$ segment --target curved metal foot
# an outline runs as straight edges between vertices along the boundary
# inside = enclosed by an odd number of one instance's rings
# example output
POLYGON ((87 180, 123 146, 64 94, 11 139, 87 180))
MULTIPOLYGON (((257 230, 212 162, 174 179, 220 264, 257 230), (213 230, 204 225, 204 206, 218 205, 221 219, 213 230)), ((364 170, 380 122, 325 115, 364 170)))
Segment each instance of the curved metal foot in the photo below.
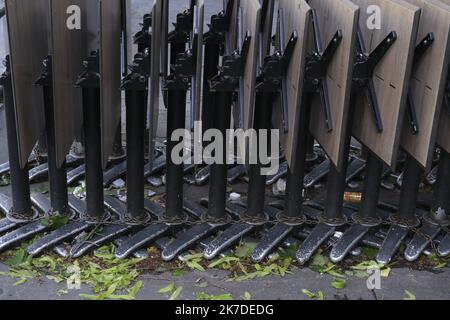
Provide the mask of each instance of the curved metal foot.
POLYGON ((21 225, 11 221, 10 220, 5 218, 0 220, 0 234, 3 234, 12 230, 19 226, 21 225))
POLYGON ((13 205, 12 198, 4 194, 0 193, 0 209, 5 215, 12 211, 13 207, 13 205))
POLYGON ((73 246, 70 252, 70 256, 73 258, 78 258, 85 254, 86 254, 111 241, 128 233, 133 230, 133 226, 113 225, 105 225, 98 233, 91 238, 78 244, 73 246))
POLYGON ((220 235, 209 243, 207 247, 204 251, 204 257, 207 259, 213 259, 223 251, 232 245, 236 243, 244 236, 249 233, 253 231, 256 227, 255 225, 244 224, 240 223, 242 224, 237 224, 233 225, 227 229, 220 235))
POLYGON ((317 249, 329 238, 333 235, 335 231, 335 227, 333 227, 323 224, 318 224, 312 231, 311 233, 302 244, 297 252, 296 257, 300 264, 303 264, 310 260, 310 259, 317 249))
POLYGON ((84 216, 87 210, 87 205, 85 201, 80 199, 71 194, 68 195, 68 200, 70 208, 76 212, 79 216, 84 216))
POLYGON ((206 237, 221 227, 207 224, 201 224, 193 227, 179 234, 175 240, 168 244, 162 253, 162 259, 165 261, 170 261, 177 257, 181 253, 193 245, 200 240, 206 237))
POLYGON ((348 183, 352 180, 354 179, 361 174, 364 170, 366 166, 366 161, 363 160, 355 156, 349 164, 346 175, 346 182, 348 183))
POLYGON ((9 233, 8 233, 0 238, 0 251, 3 251, 15 245, 24 240, 26 240, 40 233, 42 233, 48 230, 48 227, 43 225, 39 220, 34 222, 30 223, 20 227, 9 233))
MULTIPOLYGON (((10 166, 9 161, 1 164, 0 165, 0 175, 2 175, 10 172, 10 166)), ((30 156, 28 160, 28 164, 30 164, 37 160, 37 157, 35 153, 33 152, 30 156)))
MULTIPOLYGON (((89 252, 94 250, 104 244, 112 241, 117 238, 122 236, 132 231, 135 227, 127 225, 104 225, 101 230, 90 239, 72 247, 70 252, 70 256, 77 258, 89 252)), ((124 217, 127 212, 127 206, 125 203, 114 197, 106 196, 104 200, 105 207, 112 213, 119 217, 124 217)))
POLYGON ((70 222, 70 223, 58 229, 38 240, 28 247, 27 251, 29 255, 35 256, 41 254, 45 250, 52 247, 56 246, 61 243, 74 238, 79 234, 89 229, 93 229, 93 225, 81 222, 70 222))
POLYGON ((431 186, 434 186, 436 184, 438 171, 438 166, 437 166, 433 168, 427 176, 426 179, 427 184, 431 186))
POLYGON ((437 237, 441 230, 440 226, 431 224, 424 221, 422 226, 418 234, 416 234, 409 244, 408 244, 404 254, 406 260, 412 262, 416 261, 434 238, 437 237))
POLYGON ((9 172, 10 171, 10 167, 9 162, 5 162, 7 163, 0 164, 0 175, 2 175, 9 172))
POLYGON ((334 246, 330 254, 330 258, 332 262, 337 263, 341 262, 368 232, 371 228, 364 226, 356 224, 350 227, 343 235, 334 246))
POLYGON ((104 204, 107 209, 118 217, 120 218, 125 216, 127 213, 127 204, 114 197, 110 196, 105 196, 104 200, 104 204))
POLYGON ((329 173, 331 164, 331 162, 328 158, 325 160, 320 164, 311 170, 304 178, 304 187, 306 188, 310 188, 314 186, 315 185, 329 173))
POLYGON ((268 230, 256 247, 251 256, 252 260, 256 262, 260 262, 276 247, 287 237, 288 237, 291 232, 293 232, 296 227, 287 225, 282 223, 278 223, 268 230))
MULTIPOLYGON (((40 165, 33 168, 29 170, 29 178, 30 182, 32 182, 36 180, 43 179, 48 177, 48 172, 49 170, 48 163, 44 163, 40 165)), ((66 157, 66 164, 68 165, 72 165, 80 161, 76 158, 69 155, 69 156, 66 157)))
POLYGON ((157 239, 161 237, 169 231, 171 227, 165 224, 157 224, 146 227, 123 242, 116 250, 116 257, 120 259, 126 258, 136 251, 153 242, 157 239))
POLYGON ((113 182, 122 177, 126 174, 127 170, 127 163, 128 162, 124 161, 114 166, 107 171, 103 174, 103 185, 105 188, 112 184, 113 182))
POLYGON ((289 169, 288 163, 286 162, 282 162, 279 167, 279 169, 277 173, 276 174, 267 176, 266 183, 267 186, 269 186, 277 182, 279 179, 284 178, 286 177, 289 169))
POLYGON ((48 175, 48 163, 43 163, 45 164, 42 164, 29 170, 29 178, 30 182, 34 181, 35 180, 46 178, 48 175))
POLYGON ((36 206, 39 210, 45 214, 47 214, 51 213, 52 209, 52 205, 50 199, 44 195, 40 193, 32 193, 31 196, 31 200, 34 206, 36 206))
POLYGON ((189 214, 195 217, 200 218, 207 212, 206 208, 195 202, 187 200, 186 199, 183 203, 183 210, 187 212, 189 214))
MULTIPOLYGON (((103 183, 104 187, 108 187, 116 180, 126 175, 127 169, 127 161, 123 161, 110 169, 104 173, 103 178, 103 183)), ((144 166, 144 177, 148 177, 164 168, 166 163, 166 158, 163 154, 153 160, 152 164, 148 163, 144 166)))
POLYGON ((227 179, 228 183, 234 183, 236 180, 245 175, 246 171, 246 169, 244 165, 238 165, 232 168, 227 171, 227 179))
POLYGON ((441 257, 446 257, 450 255, 450 233, 449 233, 442 239, 440 244, 438 248, 438 255, 441 257))
POLYGON ((144 199, 144 204, 145 210, 155 217, 159 218, 163 216, 164 212, 165 212, 163 208, 157 204, 147 199, 144 199))
POLYGON ((396 253, 404 239, 405 239, 409 232, 410 229, 396 225, 391 225, 390 229, 384 241, 376 258, 377 262, 384 265, 388 264, 396 253))
MULTIPOLYGON (((103 183, 104 187, 108 187, 110 185, 116 180, 122 177, 126 174, 127 170, 127 163, 128 162, 124 161, 113 167, 109 170, 104 173, 103 178, 103 183)), ((164 168, 166 159, 165 156, 159 156, 158 158, 154 159, 151 166, 149 163, 144 166, 144 177, 148 177, 164 168)))
MULTIPOLYGON (((175 240, 167 244, 165 248, 162 253, 162 259, 166 261, 170 261, 177 257, 181 253, 199 241, 211 234, 219 228, 219 226, 209 225, 211 224, 204 224, 196 225, 178 234, 175 240)), ((185 201, 183 206, 185 211, 192 216, 201 217, 206 213, 206 208, 203 207, 194 202, 190 201, 185 201)))
POLYGON ((144 166, 144 177, 148 177, 159 172, 165 168, 166 164, 166 156, 163 154, 153 159, 152 164, 148 163, 144 166))
MULTIPOLYGON (((133 253, 133 256, 138 259, 145 259, 149 257, 149 254, 146 250, 142 249, 133 253)), ((129 237, 125 236, 115 240, 114 243, 116 246, 117 247, 123 244, 128 238, 129 237)))
POLYGON ((67 181, 69 185, 73 184, 80 180, 84 177, 85 173, 85 166, 84 164, 72 170, 67 173, 67 181))
POLYGON ((53 248, 53 252, 57 254, 59 256, 65 258, 69 258, 69 252, 67 248, 64 244, 60 244, 62 245, 58 245, 53 248))
POLYGON ((228 213, 234 217, 240 218, 239 217, 246 213, 247 209, 246 210, 246 205, 245 203, 235 202, 228 202, 226 206, 226 209, 228 213))
POLYGON ((201 185, 207 182, 210 176, 211 166, 209 165, 199 170, 195 175, 195 180, 198 185, 201 185))

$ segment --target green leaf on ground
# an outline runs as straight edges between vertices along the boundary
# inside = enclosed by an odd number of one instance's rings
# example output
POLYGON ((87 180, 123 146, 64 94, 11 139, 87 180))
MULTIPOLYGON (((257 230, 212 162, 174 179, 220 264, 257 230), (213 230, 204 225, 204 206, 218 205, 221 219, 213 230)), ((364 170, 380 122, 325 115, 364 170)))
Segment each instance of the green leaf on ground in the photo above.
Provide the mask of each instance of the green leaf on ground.
POLYGON ((175 284, 173 283, 171 283, 165 287, 162 288, 158 290, 158 293, 164 294, 165 293, 170 293, 174 290, 175 286, 175 284))
POLYGON ((12 256, 3 262, 6 265, 12 267, 20 265, 26 261, 27 259, 27 254, 25 249, 23 248, 19 248, 14 251, 12 256))
POLYGON ((317 294, 310 291, 306 289, 304 289, 303 288, 302 293, 305 294, 308 298, 321 301, 325 299, 325 297, 322 291, 319 290, 317 293, 317 294))
POLYGON ((235 249, 235 256, 238 258, 249 258, 255 249, 257 245, 258 244, 253 242, 249 242, 239 246, 235 249))
POLYGON ((23 278, 19 280, 13 284, 15 286, 23 284, 27 282, 28 280, 29 279, 23 278))
POLYGON ((229 293, 224 294, 220 295, 211 295, 207 293, 203 292, 199 292, 201 293, 197 293, 196 298, 198 300, 233 300, 233 296, 229 293))
POLYGON ((334 288, 339 290, 340 289, 344 289, 346 286, 346 280, 342 279, 335 279, 331 282, 331 286, 334 288))
POLYGON ((170 297, 169 300, 176 300, 179 296, 181 293, 183 289, 183 287, 181 286, 179 287, 177 287, 173 292, 170 297))
POLYGON ((414 294, 407 290, 404 290, 405 294, 405 298, 404 296, 403 300, 416 300, 416 296, 414 294))
POLYGON ((252 299, 252 295, 248 292, 245 292, 243 297, 243 301, 244 300, 248 301, 252 299))
POLYGON ((219 266, 219 267, 225 264, 229 265, 230 263, 240 261, 240 258, 234 257, 230 257, 226 256, 226 257, 221 258, 209 264, 208 267, 209 268, 211 269, 219 266))
POLYGON ((59 215, 59 214, 54 216, 41 219, 41 224, 53 230, 55 230, 67 225, 70 219, 70 215, 59 215))
POLYGON ((369 247, 362 247, 361 249, 362 253, 370 259, 375 259, 378 253, 378 249, 369 247))
POLYGON ((178 270, 174 270, 172 273, 172 276, 177 277, 181 277, 185 275, 186 275, 186 271, 180 269, 176 269, 178 270))
POLYGON ((209 285, 207 281, 205 281, 201 278, 197 280, 195 286, 201 288, 205 288, 209 286, 207 285, 209 285))
POLYGON ((200 261, 201 262, 203 258, 203 254, 201 253, 198 254, 188 255, 185 256, 185 264, 191 269, 203 272, 205 271, 204 267, 200 265, 200 261))
POLYGON ((11 182, 9 176, 5 174, 6 175, 1 176, 0 181, 0 187, 7 186, 9 186, 11 182))

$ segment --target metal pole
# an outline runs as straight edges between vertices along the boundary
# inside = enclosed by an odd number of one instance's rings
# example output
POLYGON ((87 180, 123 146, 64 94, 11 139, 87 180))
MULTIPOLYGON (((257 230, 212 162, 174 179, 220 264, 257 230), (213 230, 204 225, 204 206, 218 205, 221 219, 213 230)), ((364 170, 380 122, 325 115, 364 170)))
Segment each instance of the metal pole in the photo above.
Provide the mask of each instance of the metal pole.
POLYGON ((186 47, 186 43, 184 42, 178 42, 175 40, 171 42, 170 43, 170 48, 171 52, 170 61, 171 65, 172 65, 176 64, 177 56, 177 55, 185 52, 186 47))
POLYGON ((105 218, 104 204, 102 160, 101 153, 102 134, 101 127, 101 113, 100 109, 101 105, 100 94, 100 76, 99 55, 98 51, 92 53, 84 62, 84 71, 79 77, 76 84, 82 88, 83 114, 83 129, 85 142, 86 200, 87 207, 86 218, 89 220, 98 221, 105 218))
POLYGON ((183 176, 184 164, 179 165, 174 163, 172 157, 172 152, 174 148, 179 142, 171 140, 172 134, 176 129, 185 129, 186 105, 186 91, 180 90, 168 90, 168 102, 167 125, 167 157, 166 190, 166 208, 165 219, 170 221, 178 219, 184 216, 183 213, 183 176))
POLYGON ((129 218, 135 221, 139 221, 145 218, 144 203, 144 155, 145 149, 144 140, 146 125, 146 100, 147 92, 144 90, 139 91, 133 90, 126 90, 126 114, 127 136, 127 202, 129 218))
POLYGON ((416 223, 417 219, 415 219, 416 205, 419 189, 421 178, 422 170, 419 164, 412 157, 408 155, 406 162, 403 180, 400 197, 399 210, 397 217, 400 223, 405 223, 409 225, 413 223, 416 223))
POLYGON ((367 152, 366 170, 363 191, 361 207, 359 214, 359 217, 365 219, 377 219, 378 217, 377 211, 382 177, 383 169, 383 163, 371 152, 367 152))
POLYGON ((340 171, 333 165, 331 166, 327 185, 327 195, 325 204, 325 208, 323 216, 325 219, 331 221, 344 220, 344 217, 342 213, 343 204, 346 185, 346 175, 351 144, 353 121, 352 111, 356 109, 356 93, 354 89, 352 89, 353 92, 351 96, 350 105, 350 110, 349 114, 351 115, 347 123, 345 141, 345 148, 343 152, 343 163, 340 171))
POLYGON ((218 43, 210 43, 207 38, 205 45, 204 71, 203 82, 203 96, 202 119, 202 126, 205 133, 209 129, 213 128, 213 122, 215 117, 215 113, 216 107, 214 103, 215 96, 210 90, 209 84, 209 80, 218 73, 219 57, 220 47, 218 43))
POLYGON ((303 196, 302 194, 305 169, 305 164, 307 152, 307 140, 309 132, 309 126, 312 100, 312 96, 308 93, 305 93, 306 97, 302 99, 305 103, 301 109, 300 116, 299 130, 296 138, 297 142, 297 150, 295 154, 295 158, 292 163, 294 167, 288 170, 285 202, 285 208, 283 216, 288 219, 303 219, 304 217, 302 210, 303 196))
POLYGON ((438 168, 437 182, 434 193, 434 203, 432 207, 432 213, 438 221, 448 217, 441 215, 443 209, 445 213, 450 211, 450 190, 449 186, 450 178, 450 154, 441 148, 440 162, 438 168))
POLYGON ((120 117, 118 126, 115 135, 113 145, 113 149, 111 159, 122 158, 125 154, 122 143, 122 117, 120 117))
MULTIPOLYGON (((246 215, 252 218, 264 218, 264 212, 266 184, 267 176, 261 174, 262 165, 258 156, 258 164, 250 164, 248 195, 248 207, 246 215)), ((259 130, 263 129, 270 130, 271 127, 274 92, 258 92, 256 96, 255 124, 254 129, 259 130)), ((298 189, 297 193, 301 190, 302 189, 298 189)), ((268 138, 268 143, 270 144, 269 140, 268 138)))
MULTIPOLYGON (((211 167, 210 180, 208 217, 213 220, 217 220, 217 221, 226 219, 226 206, 227 184, 227 153, 226 155, 227 147, 227 143, 224 142, 222 152, 223 156, 222 163, 214 163, 211 167)), ((221 132, 222 136, 226 138, 226 130, 230 128, 231 120, 232 92, 227 92, 219 91, 215 93, 216 106, 214 106, 215 110, 215 119, 213 127, 221 132)))
POLYGON ((87 213, 88 218, 101 219, 104 214, 103 172, 102 170, 101 149, 100 107, 100 88, 85 87, 82 89, 83 101, 84 136, 85 138, 85 155, 86 177, 86 191, 87 213))
POLYGON ((19 148, 17 138, 17 131, 14 107, 14 99, 10 66, 10 60, 8 55, 6 58, 6 70, 1 79, 1 84, 3 85, 4 97, 5 114, 8 142, 9 158, 11 181, 11 188, 13 203, 13 211, 8 216, 15 220, 26 220, 34 218, 30 196, 30 190, 28 168, 21 168, 19 158, 19 148))
POLYGON ((58 167, 56 159, 56 144, 54 111, 53 94, 52 63, 50 56, 44 62, 46 69, 45 73, 41 79, 46 82, 43 86, 45 121, 45 128, 47 143, 50 190, 51 203, 53 212, 56 212, 63 215, 69 213, 67 185, 67 179, 66 160, 62 163, 61 167, 58 167))

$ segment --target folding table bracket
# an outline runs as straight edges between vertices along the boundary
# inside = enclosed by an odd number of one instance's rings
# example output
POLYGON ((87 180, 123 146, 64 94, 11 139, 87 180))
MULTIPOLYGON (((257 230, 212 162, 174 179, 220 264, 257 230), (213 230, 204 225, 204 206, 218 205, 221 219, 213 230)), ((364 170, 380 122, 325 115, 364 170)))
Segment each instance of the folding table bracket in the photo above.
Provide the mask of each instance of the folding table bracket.
MULTIPOLYGON (((380 250, 376 260, 380 263, 389 263, 393 257, 404 239, 411 230, 419 226, 421 221, 416 212, 416 203, 419 191, 419 187, 423 170, 413 157, 408 155, 406 162, 404 171, 400 197, 399 212, 390 217, 391 224, 391 228, 380 250)), ((436 224, 425 222, 420 231, 421 235, 416 235, 412 241, 408 244, 408 248, 405 252, 405 258, 410 261, 415 261, 426 248, 429 243, 429 239, 433 239, 438 235, 440 227, 436 224)), ((417 66, 426 51, 434 43, 434 33, 428 33, 415 49, 414 62, 414 66, 417 66)), ((413 133, 417 134, 419 131, 413 98, 410 90, 408 96, 409 119, 413 133)))
MULTIPOLYGON (((417 117, 416 108, 414 102, 412 90, 413 89, 409 89, 408 93, 407 108, 407 112, 411 128, 413 134, 419 134, 419 125, 417 117)), ((421 60, 427 49, 431 46, 434 41, 434 33, 428 33, 425 37, 416 47, 414 57, 413 65, 416 66, 421 60)))
POLYGON ((318 93, 321 99, 321 104, 324 110, 325 118, 325 122, 329 132, 333 130, 330 101, 329 100, 329 95, 327 83, 327 73, 329 65, 342 39, 342 31, 338 30, 324 51, 322 48, 322 37, 319 26, 319 23, 316 10, 312 9, 311 14, 313 31, 314 35, 313 39, 315 49, 314 52, 307 57, 306 66, 306 75, 305 77, 310 91, 318 93))
POLYGON ((30 186, 28 177, 29 175, 27 167, 23 168, 21 166, 19 154, 19 144, 17 138, 17 128, 15 116, 14 96, 12 84, 12 78, 10 60, 9 54, 4 61, 6 69, 0 78, 0 85, 3 86, 5 113, 8 141, 9 161, 11 181, 12 201, 13 205, 10 211, 6 213, 8 219, 13 222, 18 223, 23 223, 32 221, 38 217, 38 212, 32 208, 30 197, 30 186))
MULTIPOLYGON (((356 56, 353 73, 353 78, 354 86, 352 90, 351 108, 355 108, 356 96, 362 89, 364 91, 373 111, 377 130, 381 132, 383 127, 379 113, 378 102, 373 83, 373 79, 374 70, 377 65, 383 58, 396 39, 397 37, 395 32, 391 32, 375 49, 372 53, 366 55, 366 51, 360 28, 358 29, 357 46, 356 56)), ((331 230, 335 230, 336 227, 346 223, 346 220, 341 211, 346 183, 346 173, 350 166, 346 163, 344 166, 344 173, 339 173, 335 167, 331 168, 328 184, 328 191, 326 203, 326 208, 321 218, 322 222, 329 227, 320 227, 318 231, 311 234, 311 238, 307 238, 300 248, 297 258, 302 264, 309 260, 313 253, 330 235, 331 230)), ((370 185, 365 184, 365 200, 363 200, 363 209, 353 215, 355 222, 365 226, 371 226, 378 223, 377 212, 379 183, 377 183, 381 177, 382 166, 375 160, 376 167, 371 167, 370 163, 365 164, 368 171, 366 175, 366 181, 370 182, 370 185), (367 178, 370 174, 371 179, 367 178)), ((356 244, 365 234, 368 228, 351 228, 348 235, 344 235, 337 243, 330 254, 330 258, 334 261, 341 261, 353 248, 356 244)), ((351 140, 351 129, 348 130, 346 140, 346 149, 344 157, 348 160, 351 140)), ((348 125, 351 128, 353 121, 351 120, 348 125)))
MULTIPOLYGON (((270 219, 266 211, 271 209, 265 206, 265 192, 267 177, 261 174, 262 167, 259 163, 255 165, 250 165, 249 188, 249 192, 247 208, 240 212, 236 212, 242 223, 234 225, 229 228, 220 236, 209 243, 205 250, 205 255, 208 259, 212 258, 247 234, 260 228, 270 219)), ((257 130, 262 129, 270 129, 270 124, 272 117, 272 111, 274 98, 282 89, 283 79, 287 73, 287 69, 295 47, 298 37, 295 31, 291 36, 285 48, 281 51, 277 51, 274 55, 266 57, 260 74, 257 79, 256 89, 257 93, 256 104, 258 109, 255 112, 255 127, 257 130)), ((268 247, 276 239, 269 237, 267 243, 268 247)), ((278 210, 272 214, 273 219, 278 211, 278 210)))
MULTIPOLYGON (((185 210, 191 210, 193 215, 198 215, 203 223, 188 229, 178 234, 176 239, 172 242, 163 250, 162 257, 165 260, 172 260, 180 253, 196 242, 206 237, 220 228, 224 228, 231 221, 231 217, 226 213, 226 196, 227 174, 228 166, 225 164, 213 164, 210 168, 210 202, 207 210, 203 209, 195 204, 191 204, 190 209, 186 209, 187 201, 185 204, 185 210)), ((214 98, 216 102, 214 114, 214 121, 210 124, 224 133, 229 128, 231 119, 231 109, 232 95, 236 90, 239 80, 243 75, 251 38, 248 33, 244 40, 241 51, 236 50, 229 56, 223 57, 222 66, 218 67, 218 74, 212 77, 209 81, 209 90, 214 93, 214 98)), ((228 19, 223 13, 214 18, 216 24, 213 28, 214 34, 210 28, 209 41, 222 41, 228 19)))

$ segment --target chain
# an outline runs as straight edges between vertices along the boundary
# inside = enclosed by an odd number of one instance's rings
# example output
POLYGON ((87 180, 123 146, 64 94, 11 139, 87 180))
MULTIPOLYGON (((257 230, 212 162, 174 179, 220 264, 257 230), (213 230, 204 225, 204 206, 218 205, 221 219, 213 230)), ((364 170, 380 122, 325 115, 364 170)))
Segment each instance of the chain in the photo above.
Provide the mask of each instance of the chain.
MULTIPOLYGON (((234 214, 234 218, 219 222, 215 224, 214 222, 209 220, 205 215, 200 215, 196 217, 191 214, 188 219, 177 224, 172 221, 169 222, 162 219, 152 219, 148 221, 137 224, 129 224, 119 219, 115 220, 108 214, 101 220, 94 222, 90 222, 84 217, 77 216, 70 219, 71 222, 87 223, 91 223, 94 227, 87 237, 83 242, 86 243, 90 237, 104 226, 138 226, 142 228, 164 224, 175 226, 192 227, 208 224, 212 226, 229 226, 241 224, 253 224, 257 228, 267 224, 286 224, 285 220, 279 219, 275 216, 270 218, 259 220, 255 220, 254 223, 249 223, 248 219, 237 218, 234 214)), ((437 248, 433 237, 423 233, 420 229, 415 226, 409 226, 408 229, 413 233, 427 240, 428 241, 433 253, 438 253, 437 248)), ((296 225, 292 225, 293 227, 297 226, 300 227, 306 225, 313 227, 323 223, 321 220, 309 217, 306 217, 296 225)), ((358 225, 359 223, 349 218, 342 226, 349 226, 358 225)), ((386 220, 382 220, 379 226, 384 226, 388 227, 392 226, 392 222, 386 220)), ((26 222, 27 216, 20 217, 10 211, 9 216, 13 215, 14 218, 22 219, 26 222)), ((450 227, 441 227, 442 231, 450 235, 450 227)), ((34 221, 49 217, 48 213, 47 215, 42 215, 32 221, 34 221)))

